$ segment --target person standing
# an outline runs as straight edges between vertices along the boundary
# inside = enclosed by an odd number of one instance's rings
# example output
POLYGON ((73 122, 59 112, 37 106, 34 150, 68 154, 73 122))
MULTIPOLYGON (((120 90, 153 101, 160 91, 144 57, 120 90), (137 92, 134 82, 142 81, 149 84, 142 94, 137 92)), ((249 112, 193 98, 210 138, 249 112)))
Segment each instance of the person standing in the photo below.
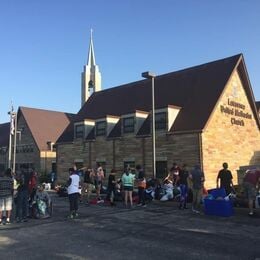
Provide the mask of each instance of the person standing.
POLYGON ((219 171, 217 178, 217 188, 224 188, 226 192, 226 195, 228 195, 234 191, 233 182, 232 180, 233 178, 232 174, 230 170, 228 170, 228 165, 225 161, 225 163, 223 163, 223 169, 219 171), (220 181, 220 186, 219 183, 219 179, 220 181))
POLYGON ((205 182, 204 174, 201 169, 199 165, 196 165, 192 171, 190 172, 189 177, 192 181, 192 190, 193 196, 192 207, 192 211, 196 213, 200 213, 200 207, 202 195, 203 186, 204 180, 205 182))
POLYGON ((182 169, 180 169, 179 174, 178 184, 180 188, 181 194, 180 200, 179 209, 187 209, 186 203, 187 205, 188 189, 188 181, 189 173, 187 169, 187 165, 185 164, 184 163, 182 169))
POLYGON ((0 177, 0 225, 3 224, 8 224, 12 223, 10 221, 12 208, 13 192, 13 184, 12 171, 9 167, 5 172, 3 177, 0 177), (2 214, 5 210, 6 214, 6 219, 4 223, 3 222, 2 214))
POLYGON ((133 202, 132 195, 134 185, 135 175, 131 173, 131 171, 130 167, 127 167, 126 171, 122 176, 122 181, 124 193, 125 203, 126 208, 128 204, 128 200, 129 198, 131 208, 133 206, 133 202))
POLYGON ((26 222, 28 221, 27 217, 29 205, 28 203, 29 193, 29 185, 30 175, 27 167, 26 166, 22 166, 21 169, 21 173, 17 175, 17 185, 18 183, 17 192, 17 206, 16 208, 17 212, 16 217, 17 215, 17 221, 18 223, 22 222, 26 222))
POLYGON ((115 206, 114 199, 115 196, 116 182, 115 176, 116 172, 114 169, 112 169, 110 175, 108 177, 108 190, 107 197, 110 201, 110 205, 113 206, 115 206))
POLYGON ((68 217, 68 218, 73 219, 77 217, 78 215, 78 206, 79 194, 80 178, 75 168, 75 167, 69 169, 70 176, 67 185, 68 183, 68 195, 70 206, 70 214, 68 217))
POLYGON ((94 175, 94 170, 90 168, 89 168, 85 171, 84 175, 84 179, 83 190, 84 196, 85 194, 87 198, 86 199, 86 205, 88 205, 90 200, 90 195, 92 191, 93 180, 95 173, 94 175))
POLYGON ((98 164, 97 167, 97 169, 94 177, 94 181, 96 192, 97 201, 100 202, 101 202, 101 198, 100 196, 102 185, 104 178, 104 172, 102 166, 98 164))
POLYGON ((243 183, 244 190, 248 200, 249 213, 248 214, 249 216, 253 216, 254 215, 253 206, 254 201, 256 197, 256 193, 258 189, 259 191, 260 179, 260 170, 258 167, 257 169, 247 170, 244 178, 243 183))
POLYGON ((145 201, 145 196, 146 182, 145 175, 143 170, 141 166, 139 165, 136 166, 137 176, 138 192, 138 206, 142 206, 144 207, 146 206, 145 201))

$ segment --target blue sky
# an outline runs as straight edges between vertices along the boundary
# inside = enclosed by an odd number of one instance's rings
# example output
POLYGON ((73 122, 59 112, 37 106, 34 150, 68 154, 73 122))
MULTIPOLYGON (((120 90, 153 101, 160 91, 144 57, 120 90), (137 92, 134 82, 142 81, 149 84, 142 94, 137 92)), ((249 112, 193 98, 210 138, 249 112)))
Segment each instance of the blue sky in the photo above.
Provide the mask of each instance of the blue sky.
POLYGON ((102 74, 102 88, 108 88, 139 80, 143 71, 151 70, 158 75, 234 55, 239 53, 243 53, 256 100, 260 99, 260 0, 220 0, 216 1, 204 0, 123 0, 98 0, 92 1, 77 0, 0 0, 0 124, 9 120, 7 113, 12 101, 16 110, 19 106, 23 106, 75 113, 80 109, 81 101, 81 88, 80 75, 87 60, 90 32, 92 27, 96 60, 102 74))

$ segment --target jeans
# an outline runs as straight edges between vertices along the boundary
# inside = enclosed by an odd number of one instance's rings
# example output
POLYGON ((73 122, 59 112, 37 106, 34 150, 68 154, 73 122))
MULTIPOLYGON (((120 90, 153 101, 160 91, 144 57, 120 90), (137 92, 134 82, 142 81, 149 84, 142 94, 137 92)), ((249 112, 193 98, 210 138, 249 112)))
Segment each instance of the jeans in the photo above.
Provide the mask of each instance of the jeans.
POLYGON ((181 195, 180 199, 180 203, 184 206, 186 206, 186 204, 188 193, 188 186, 184 184, 180 184, 181 195))
POLYGON ((70 212, 75 212, 73 213, 77 212, 78 208, 78 205, 79 193, 73 193, 68 195, 69 199, 70 207, 70 212))

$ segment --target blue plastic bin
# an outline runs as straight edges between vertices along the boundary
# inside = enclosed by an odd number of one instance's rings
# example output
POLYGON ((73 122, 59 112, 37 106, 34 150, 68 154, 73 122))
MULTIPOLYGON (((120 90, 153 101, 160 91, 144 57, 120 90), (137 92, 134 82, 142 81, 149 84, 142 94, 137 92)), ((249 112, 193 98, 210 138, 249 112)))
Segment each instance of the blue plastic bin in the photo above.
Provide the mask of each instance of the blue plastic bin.
POLYGON ((233 205, 232 201, 220 200, 205 199, 204 202, 204 211, 206 215, 212 215, 226 217, 232 216, 234 214, 233 205))
POLYGON ((224 188, 218 188, 214 189, 208 190, 208 193, 212 195, 215 199, 219 197, 223 197, 222 198, 226 197, 226 192, 224 188))

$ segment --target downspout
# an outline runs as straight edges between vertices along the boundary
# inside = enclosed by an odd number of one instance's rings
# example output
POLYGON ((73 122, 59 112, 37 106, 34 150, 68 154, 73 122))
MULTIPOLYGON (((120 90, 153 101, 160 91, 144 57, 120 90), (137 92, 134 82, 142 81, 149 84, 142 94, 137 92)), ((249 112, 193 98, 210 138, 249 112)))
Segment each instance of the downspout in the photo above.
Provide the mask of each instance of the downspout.
POLYGON ((115 170, 116 159, 115 146, 115 139, 113 139, 113 167, 115 170))
POLYGON ((89 164, 88 164, 91 169, 92 167, 92 147, 91 143, 92 143, 90 140, 89 145, 89 164))
POLYGON ((146 153, 145 155, 145 138, 142 138, 142 165, 144 170, 145 168, 145 161, 146 163, 145 157, 146 153))

